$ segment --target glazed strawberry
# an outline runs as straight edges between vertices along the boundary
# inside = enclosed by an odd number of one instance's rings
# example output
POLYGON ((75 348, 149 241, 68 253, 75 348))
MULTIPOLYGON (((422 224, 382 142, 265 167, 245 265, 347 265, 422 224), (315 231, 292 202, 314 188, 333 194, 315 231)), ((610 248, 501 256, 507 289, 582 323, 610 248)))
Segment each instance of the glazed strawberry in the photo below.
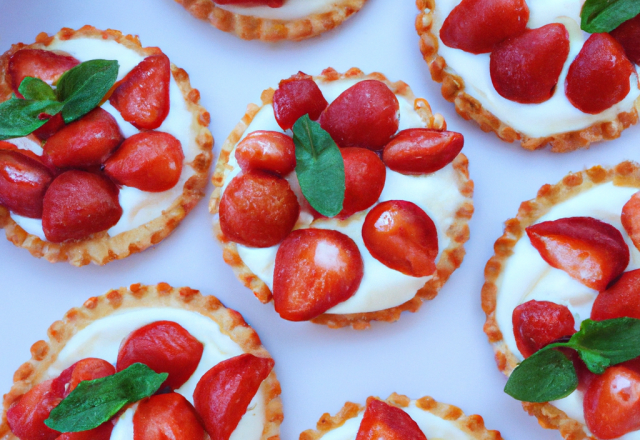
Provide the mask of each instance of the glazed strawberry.
POLYGON ((228 440, 240 421, 261 384, 270 373, 274 365, 273 359, 257 357, 246 353, 220 362, 203 375, 196 387, 193 395, 194 403, 197 412, 203 420, 206 430, 212 440, 228 440))
POLYGON ((109 376, 116 373, 115 367, 107 361, 96 358, 86 358, 77 362, 70 367, 64 370, 54 381, 52 386, 56 394, 66 397, 75 389, 80 382, 93 380, 109 376))
POLYGON ((0 204, 16 214, 33 218, 41 218, 43 211, 43 202, 47 189, 53 180, 50 170, 41 162, 31 157, 25 152, 0 148, 0 204))
POLYGON ((8 142, 4 141, 0 141, 0 150, 6 150, 18 152, 30 158, 42 163, 42 157, 33 152, 34 151, 18 148, 15 144, 8 142))
POLYGON ((36 385, 27 392, 15 403, 9 408, 6 414, 7 419, 10 429, 16 436, 22 440, 54 440, 61 434, 49 428, 44 423, 52 409, 58 405, 62 399, 62 395, 57 395, 52 392, 52 384, 53 380, 49 380, 36 385))
POLYGON ((317 120, 328 104, 317 84, 313 81, 312 77, 301 72, 287 79, 281 81, 278 88, 273 95, 273 108, 276 120, 279 126, 284 130, 290 129, 299 118, 307 114, 313 120, 317 120))
POLYGON ((616 39, 623 47, 628 58, 635 64, 640 64, 640 15, 639 15, 623 23, 609 34, 616 39))
POLYGON ((606 110, 624 99, 630 91, 630 77, 634 71, 634 67, 626 56, 623 47, 609 34, 599 33, 591 35, 576 58, 570 66, 565 85, 566 95, 572 105, 585 113, 597 114, 606 110))
MULTIPOLYGON (((39 140, 43 141, 48 139, 54 134, 64 127, 65 125, 62 115, 62 113, 58 113, 53 116, 45 115, 43 116, 49 120, 44 125, 33 132, 33 133, 39 140)), ((39 115, 40 119, 43 115, 39 115)))
POLYGON ((636 269, 628 272, 623 273, 619 279, 605 291, 598 294, 591 310, 591 319, 596 321, 625 317, 640 319, 640 269, 636 269))
POLYGON ((56 243, 73 240, 83 239, 94 233, 104 231, 115 225, 123 214, 118 198, 118 189, 107 177, 78 170, 71 170, 60 175, 52 182, 44 197, 42 221, 43 229, 47 240, 56 243))
POLYGON ((419 277, 431 275, 436 271, 435 260, 438 254, 438 239, 436 226, 429 216, 418 206, 408 201, 394 200, 380 203, 367 214, 362 229, 362 235, 365 245, 373 257, 386 266, 410 276, 419 277))
POLYGON ((294 227, 299 215, 299 204, 296 196, 285 179, 262 171, 251 171, 233 178, 224 192, 219 206, 220 222, 221 229, 226 238, 246 246, 257 247, 269 247, 280 243, 294 227))
POLYGON ((170 108, 170 100, 169 93, 171 73, 171 64, 167 56, 163 54, 148 56, 131 70, 119 84, 109 99, 110 103, 119 111, 124 119, 139 129, 152 130, 158 128, 168 115, 170 108))
POLYGON ((382 157, 385 164, 392 170, 403 174, 412 175, 428 174, 441 169, 451 162, 460 152, 464 144, 464 137, 460 133, 421 128, 414 128, 400 131, 384 148, 382 157))
POLYGON ((169 321, 158 321, 140 328, 131 333, 122 343, 118 355, 116 367, 119 372, 138 362, 144 364, 158 373, 168 373, 169 375, 163 385, 176 390, 189 379, 196 369, 201 359, 204 347, 202 343, 193 337, 190 333, 177 323, 169 321))
POLYGON ((625 269, 629 262, 629 250, 621 234, 615 227, 590 217, 573 217, 539 223, 528 227, 526 231, 532 244, 538 251, 543 259, 551 266, 562 270, 588 287, 600 291, 605 290, 611 281, 618 277, 625 269))
POLYGON ((545 346, 560 338, 573 335, 576 331, 574 317, 566 306, 547 301, 530 300, 516 307, 513 312, 512 319, 515 339, 519 351, 526 358, 530 356, 545 346))
POLYGON ((623 207, 621 215, 621 222, 627 234, 628 234, 636 248, 640 249, 640 192, 633 195, 630 199, 623 207))
POLYGON ((497 92, 503 97, 509 100, 525 104, 532 104, 545 102, 553 96, 561 73, 569 54, 569 33, 563 24, 553 23, 536 29, 527 29, 521 34, 512 37, 499 44, 490 55, 490 72, 493 85, 497 92))
POLYGON ((248 135, 236 146, 235 153, 235 157, 241 169, 245 172, 252 170, 260 170, 273 172, 284 176, 292 172, 296 167, 295 146, 292 138, 280 132, 259 130, 253 132, 248 135))
POLYGON ((277 8, 283 5, 285 0, 215 0, 214 3, 222 5, 228 5, 251 6, 262 6, 260 5, 268 6, 272 8, 277 8))
POLYGON ((66 55, 62 55, 51 51, 36 49, 23 49, 13 54, 10 59, 8 65, 8 72, 11 77, 11 85, 16 95, 22 98, 22 96, 18 91, 19 86, 24 78, 28 76, 38 78, 49 83, 55 83, 63 73, 79 64, 79 61, 73 57, 66 55))
POLYGON ((426 436, 420 429, 418 425, 406 412, 399 408, 382 401, 370 397, 367 400, 367 406, 357 434, 356 440, 376 440, 380 439, 389 440, 427 440, 426 436))
POLYGON ((110 440, 114 425, 111 421, 107 421, 98 427, 88 431, 84 431, 71 433, 64 433, 59 436, 56 440, 110 440))
POLYGON ((608 368, 605 373, 599 376, 591 383, 584 396, 583 406, 586 425, 595 437, 604 440, 617 438, 627 433, 640 429, 640 374, 622 366, 614 366, 608 368))
POLYGON ((173 440, 204 440, 205 433, 194 408, 182 395, 175 393, 167 393, 153 396, 140 401, 133 417, 133 434, 134 440, 158 440, 162 439, 173 440))
POLYGON ((459 5, 455 7, 445 20, 440 31, 440 38, 445 45, 475 54, 492 52, 495 46, 510 37, 520 34, 525 30, 529 17, 529 9, 525 0, 463 0, 459 5))
POLYGON ((398 129, 399 123, 399 103, 397 98, 385 83, 375 80, 364 80, 349 88, 337 97, 326 109, 322 114, 319 121, 322 128, 328 132, 336 143, 341 147, 360 147, 378 151, 384 146, 398 129))
POLYGON ((44 145, 43 158, 45 162, 58 168, 88 168, 101 165, 117 147, 121 144, 124 139, 115 118, 106 111, 98 107, 91 111, 83 117, 65 126, 50 137, 44 145))
POLYGON ((345 194, 342 211, 336 217, 344 219, 355 213, 366 209, 373 205, 379 198, 384 186, 386 178, 386 168, 377 154, 370 150, 361 148, 344 148, 339 150, 343 158, 345 171, 345 194))
POLYGON ((180 141, 168 133, 152 131, 148 131, 136 134, 126 139, 114 154, 106 161, 104 170, 106 174, 119 184, 137 188, 144 191, 153 192, 161 192, 173 188, 178 182, 182 172, 184 155, 180 141))
POLYGON ((346 300, 355 294, 363 277, 363 262, 359 249, 353 240, 346 235, 334 230, 316 229, 300 229, 292 232, 282 243, 276 253, 273 288, 273 297, 275 309, 282 318, 293 321, 308 320, 318 316, 337 304, 346 300))

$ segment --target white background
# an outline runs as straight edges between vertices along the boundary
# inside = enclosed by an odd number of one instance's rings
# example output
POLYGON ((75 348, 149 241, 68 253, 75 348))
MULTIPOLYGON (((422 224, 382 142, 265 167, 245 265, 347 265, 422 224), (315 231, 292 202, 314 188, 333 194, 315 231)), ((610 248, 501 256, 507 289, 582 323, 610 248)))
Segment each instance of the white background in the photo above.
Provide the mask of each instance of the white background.
POLYGON ((479 303, 485 262, 492 256, 493 243, 502 233, 504 220, 514 216, 521 202, 534 197, 541 184, 557 182, 568 172, 599 164, 611 166, 625 159, 639 159, 640 127, 630 128, 619 140, 595 145, 589 150, 560 155, 545 151, 529 152, 483 132, 473 123, 463 121, 440 95, 440 85, 433 82, 420 53, 414 23, 417 11, 413 0, 370 0, 362 10, 340 27, 315 39, 297 43, 268 44, 241 40, 192 17, 180 5, 170 0, 0 0, 0 53, 16 42, 32 43, 39 32, 55 33, 62 27, 78 28, 86 24, 139 35, 144 46, 160 46, 173 62, 190 73, 192 85, 200 90, 204 107, 211 113, 216 156, 223 141, 244 113, 248 103, 258 103, 261 91, 300 70, 313 75, 330 65, 340 71, 356 66, 366 72, 381 71, 390 79, 407 81, 417 96, 427 98, 435 111, 444 114, 450 129, 464 133, 466 141, 463 152, 470 158, 470 173, 476 185, 474 214, 465 260, 439 294, 414 314, 405 313, 396 324, 374 324, 369 331, 335 330, 308 323, 294 323, 281 320, 270 305, 262 305, 236 278, 222 259, 222 251, 213 237, 207 203, 212 187, 207 188, 207 195, 171 236, 152 249, 102 267, 92 265, 77 269, 66 263, 50 264, 0 238, 0 392, 9 391, 14 371, 30 357, 30 344, 46 337, 46 328, 72 307, 81 305, 88 297, 100 295, 113 288, 140 282, 149 284, 164 281, 176 287, 185 285, 219 297, 226 305, 239 311, 257 331, 276 362, 276 371, 282 386, 285 419, 280 430, 283 440, 297 439, 300 432, 314 426, 323 412, 336 413, 347 400, 363 403, 368 395, 386 397, 394 391, 414 397, 427 395, 462 408, 466 414, 482 414, 488 428, 500 430, 505 439, 561 439, 558 431, 545 431, 512 399, 502 392, 506 380, 496 368, 492 350, 482 330, 485 318, 479 303))

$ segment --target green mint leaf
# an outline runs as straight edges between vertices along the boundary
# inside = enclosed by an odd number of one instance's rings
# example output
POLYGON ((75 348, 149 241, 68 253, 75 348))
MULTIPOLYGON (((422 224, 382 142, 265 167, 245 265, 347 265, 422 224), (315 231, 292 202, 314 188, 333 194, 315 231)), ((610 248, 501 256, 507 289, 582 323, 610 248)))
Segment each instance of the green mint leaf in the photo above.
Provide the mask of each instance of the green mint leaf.
POLYGON ((328 133, 320 127, 320 124, 311 120, 307 114, 298 119, 293 127, 293 137, 297 164, 295 168, 302 192, 313 208, 323 215, 330 217, 337 215, 342 210, 345 190, 345 178, 344 163, 339 148, 328 133))
POLYGON ((57 83, 56 93, 59 101, 64 102, 64 106, 62 114, 65 124, 78 119, 96 107, 117 80, 119 65, 117 61, 99 60, 92 60, 80 64, 64 73, 57 83))
POLYGON ((640 14, 640 1, 636 0, 587 0, 583 6, 581 13, 581 29, 590 33, 596 33, 611 32, 624 22, 640 14))
POLYGON ((124 370, 113 375, 90 381, 80 382, 76 388, 57 406, 53 409, 45 423, 50 428, 60 432, 79 432, 93 429, 107 421, 126 405, 150 396, 154 394, 168 377, 167 373, 156 373, 144 364, 136 363, 124 370))
POLYGON ((25 77, 19 87, 19 91, 25 99, 34 100, 42 100, 55 101, 56 97, 55 93, 51 86, 38 78, 30 77, 25 77))
POLYGON ((578 387, 578 378, 572 362, 563 354, 557 350, 547 349, 542 349, 523 361, 512 373, 504 389, 506 393, 518 400, 529 402, 546 402, 561 399, 572 393, 578 387))
POLYGON ((40 119, 38 115, 45 114, 52 116, 62 111, 63 104, 59 102, 48 100, 40 101, 14 98, 0 104, 0 140, 22 137, 28 135, 42 126, 47 122, 47 119, 40 119))
POLYGON ((632 318, 619 318, 601 321, 594 321, 587 319, 582 322, 580 331, 572 336, 568 346, 577 350, 591 371, 600 375, 604 370, 595 365, 595 370, 588 363, 596 359, 596 364, 600 363, 595 356, 606 358, 610 362, 603 367, 620 363, 640 356, 640 320, 632 318))

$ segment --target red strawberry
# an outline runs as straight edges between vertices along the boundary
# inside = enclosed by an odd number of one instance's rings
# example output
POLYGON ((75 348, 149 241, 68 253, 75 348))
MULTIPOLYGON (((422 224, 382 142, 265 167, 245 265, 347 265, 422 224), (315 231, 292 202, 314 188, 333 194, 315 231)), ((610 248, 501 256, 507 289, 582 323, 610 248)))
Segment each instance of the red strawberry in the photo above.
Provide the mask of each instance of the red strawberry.
POLYGON ((167 393, 153 396, 140 401, 133 418, 133 435, 135 440, 204 440, 205 432, 192 405, 182 396, 176 393, 167 393))
POLYGON ((606 290, 597 296, 592 308, 591 315, 591 319, 596 321, 625 317, 640 319, 640 269, 636 269, 625 273, 612 285, 606 290))
POLYGON ((640 249, 640 192, 636 192, 623 207, 621 215, 621 223, 634 244, 636 248, 640 249))
POLYGON ((317 84, 313 81, 312 77, 301 72, 289 78, 281 81, 278 88, 273 95, 273 106, 275 117, 280 127, 284 130, 290 129, 299 118, 307 114, 313 120, 317 120, 328 104, 317 84))
POLYGON ((616 39, 623 47, 628 58, 635 64, 640 64, 640 15, 639 15, 623 23, 616 29, 609 34, 616 39))
POLYGON ((38 78, 46 82, 51 83, 57 81, 62 74, 79 64, 79 60, 67 55, 63 55, 50 51, 38 49, 24 49, 18 51, 11 56, 8 66, 8 72, 11 77, 11 84, 16 95, 22 98, 22 96, 18 91, 19 86, 24 78, 28 76, 38 78))
POLYGON ((0 148, 0 204, 16 214, 33 218, 41 218, 43 213, 43 201, 47 190, 53 179, 51 172, 42 162, 31 157, 27 152, 22 150, 12 151, 10 149, 0 148))
POLYGON ((49 428, 44 423, 52 409, 58 405, 62 399, 62 395, 55 394, 52 390, 52 386, 53 380, 49 380, 34 386, 9 408, 6 415, 9 426, 12 432, 21 440, 54 440, 61 434, 49 428))
POLYGON ((392 170, 403 174, 412 175, 428 174, 439 170, 451 162, 460 152, 464 144, 464 137, 461 133, 420 128, 401 130, 383 149, 383 161, 392 170))
POLYGON ((77 386, 80 382, 93 380, 113 375, 116 371, 114 366, 108 362, 104 360, 96 358, 86 358, 77 362, 62 372, 59 377, 54 380, 52 386, 56 393, 65 397, 69 395, 77 386))
MULTIPOLYGON (((49 117, 46 114, 45 116, 49 120, 45 124, 33 132, 33 133, 39 140, 43 141, 48 139, 57 132, 65 126, 64 121, 62 117, 62 113, 57 113, 56 115, 49 117)), ((38 116, 40 119, 43 115, 42 114, 38 116)))
POLYGON ((170 108, 170 100, 169 93, 171 73, 171 64, 167 56, 163 54, 148 56, 131 70, 119 84, 110 98, 110 103, 119 110, 123 118, 139 129, 152 130, 158 128, 168 115, 170 108))
POLYGON ((345 174, 345 192, 343 208, 337 216, 339 219, 346 219, 355 213, 366 209, 372 206, 379 198, 384 186, 386 178, 386 168, 377 154, 370 150, 361 148, 344 148, 340 150, 344 162, 345 174))
POLYGON ((611 281, 618 277, 625 269, 629 262, 629 250, 621 234, 615 227, 590 217, 573 217, 539 223, 528 227, 526 231, 533 245, 548 264, 565 272, 588 287, 600 291, 605 290, 611 281))
POLYGON ((114 425, 112 421, 107 421, 98 427, 91 430, 71 433, 64 433, 59 436, 56 440, 110 440, 112 432, 114 425))
POLYGON ((260 170, 273 172, 284 176, 292 172, 296 167, 295 145, 291 137, 279 132, 258 130, 251 133, 238 143, 235 150, 235 157, 241 169, 245 172, 252 170, 260 170))
POLYGON ((565 336, 571 336, 576 332, 574 317, 566 306, 556 304, 552 302, 531 300, 516 307, 513 312, 512 319, 515 339, 519 351, 526 358, 532 355, 539 350, 554 341, 565 336))
POLYGON ((376 440, 380 439, 389 440, 427 440, 427 438, 418 425, 406 412, 399 408, 377 399, 371 397, 367 399, 367 406, 357 434, 356 440, 376 440))
POLYGON ((30 150, 22 149, 18 148, 15 144, 8 142, 4 141, 0 141, 0 150, 16 151, 43 164, 42 157, 30 150))

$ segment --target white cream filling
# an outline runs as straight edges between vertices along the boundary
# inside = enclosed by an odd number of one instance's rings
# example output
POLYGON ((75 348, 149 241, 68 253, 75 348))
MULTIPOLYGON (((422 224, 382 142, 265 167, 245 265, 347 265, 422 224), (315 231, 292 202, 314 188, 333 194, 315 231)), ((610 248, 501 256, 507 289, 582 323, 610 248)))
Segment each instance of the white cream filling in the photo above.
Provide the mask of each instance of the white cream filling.
POLYGON ((571 104, 565 94, 564 86, 569 67, 578 54, 589 35, 580 30, 580 11, 584 0, 527 0, 530 11, 529 28, 537 28, 550 23, 559 22, 565 24, 570 34, 570 53, 561 74, 553 98, 540 104, 522 104, 505 99, 496 92, 490 76, 490 54, 481 54, 477 55, 446 46, 439 38, 440 28, 450 13, 462 0, 437 0, 433 18, 432 32, 438 36, 438 53, 445 59, 448 66, 447 70, 458 75, 464 80, 466 93, 479 101, 485 109, 516 130, 530 137, 542 137, 584 129, 596 123, 612 120, 620 113, 632 111, 640 92, 637 73, 640 69, 637 65, 636 72, 630 78, 631 89, 625 99, 603 112, 596 115, 583 113, 571 104))
MULTIPOLYGON (((352 297, 328 310, 327 313, 345 314, 378 311, 399 305, 413 298, 417 292, 432 276, 422 277, 412 277, 387 267, 372 256, 364 245, 361 233, 362 226, 368 210, 356 214, 345 221, 334 219, 323 219, 312 222, 313 218, 308 212, 301 212, 296 228, 305 228, 309 227, 338 230, 352 238, 359 248, 364 264, 364 275, 358 290, 352 297)), ((378 201, 397 200, 406 200, 414 203, 424 210, 435 223, 438 233, 439 255, 450 245, 451 241, 446 232, 451 225, 457 211, 465 201, 457 186, 457 173, 450 163, 438 172, 419 176, 407 176, 387 169, 385 186, 378 201)), ((238 252, 245 265, 272 290, 276 255, 279 245, 268 248, 253 248, 237 244, 238 252)), ((272 105, 264 105, 244 132, 243 137, 256 130, 267 130, 284 132, 276 122, 272 105)), ((401 96, 397 96, 400 104, 400 129, 425 127, 425 124, 413 108, 413 103, 401 96)), ((345 79, 326 83, 318 82, 326 101, 331 102, 347 89, 359 81, 354 79, 345 79)), ((231 180, 241 171, 235 160, 235 148, 230 155, 229 164, 232 168, 225 176, 223 191, 231 180)), ((295 172, 286 177, 300 200, 303 196, 300 191, 295 172)))
MULTIPOLYGON (((184 98, 172 74, 170 82, 170 111, 167 117, 157 131, 170 133, 180 141, 185 155, 182 172, 179 182, 169 190, 157 193, 145 192, 135 188, 123 186, 120 190, 119 201, 124 212, 118 223, 108 230, 110 237, 134 229, 162 215, 164 211, 168 210, 181 195, 185 182, 196 173, 191 164, 199 153, 195 138, 195 121, 193 115, 189 112, 184 98)), ((55 39, 48 48, 67 52, 81 62, 97 59, 117 60, 120 66, 117 81, 125 77, 144 57, 132 50, 114 41, 89 38, 62 40, 55 39)), ((41 219, 32 219, 11 213, 12 219, 27 232, 46 241, 41 219)), ((125 139, 140 131, 125 120, 108 101, 101 106, 116 119, 125 139)), ((8 140, 17 145, 22 145, 40 155, 42 150, 39 145, 25 138, 8 140)))
POLYGON ((267 19, 282 20, 294 20, 304 18, 312 14, 319 14, 328 12, 345 2, 341 0, 285 0, 283 6, 278 8, 271 8, 267 6, 256 6, 246 7, 234 5, 222 5, 216 4, 215 6, 233 13, 267 19))

